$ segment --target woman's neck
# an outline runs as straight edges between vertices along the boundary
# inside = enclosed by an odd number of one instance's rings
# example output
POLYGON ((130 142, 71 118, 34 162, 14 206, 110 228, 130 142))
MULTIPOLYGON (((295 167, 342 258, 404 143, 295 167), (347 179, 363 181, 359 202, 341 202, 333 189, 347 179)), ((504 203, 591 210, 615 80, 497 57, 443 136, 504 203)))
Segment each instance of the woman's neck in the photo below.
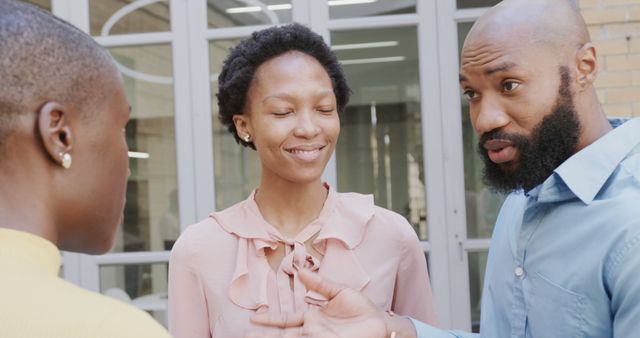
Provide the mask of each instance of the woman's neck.
POLYGON ((294 237, 306 226, 318 217, 323 207, 325 201, 327 197, 328 191, 320 180, 308 183, 298 183, 281 180, 267 180, 263 179, 255 195, 255 200, 259 208, 262 215, 266 221, 278 229, 282 235, 289 237, 294 237))
POLYGON ((0 227, 12 229, 27 232, 46 239, 54 243, 58 241, 57 234, 54 223, 54 218, 46 203, 37 201, 42 201, 51 200, 51 198, 46 196, 46 189, 34 189, 29 186, 40 187, 46 186, 46 181, 42 180, 43 175, 30 177, 14 175, 0 175, 0 227), (34 180, 39 182, 34 183, 34 180))

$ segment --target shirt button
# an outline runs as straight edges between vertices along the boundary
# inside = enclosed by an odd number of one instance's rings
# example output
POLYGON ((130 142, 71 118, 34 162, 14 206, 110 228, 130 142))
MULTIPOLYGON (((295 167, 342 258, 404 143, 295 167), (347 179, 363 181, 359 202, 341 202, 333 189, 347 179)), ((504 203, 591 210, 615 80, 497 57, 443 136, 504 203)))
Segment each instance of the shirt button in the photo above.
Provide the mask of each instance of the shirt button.
POLYGON ((524 276, 524 272, 525 273, 523 268, 522 267, 519 267, 515 268, 514 272, 516 276, 520 278, 524 276))

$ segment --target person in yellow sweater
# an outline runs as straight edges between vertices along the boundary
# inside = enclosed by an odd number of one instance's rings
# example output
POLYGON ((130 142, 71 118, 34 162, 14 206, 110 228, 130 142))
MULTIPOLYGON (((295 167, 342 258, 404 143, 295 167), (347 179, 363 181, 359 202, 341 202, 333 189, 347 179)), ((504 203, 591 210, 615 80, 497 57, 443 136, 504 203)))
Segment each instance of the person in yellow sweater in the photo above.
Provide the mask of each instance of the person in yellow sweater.
POLYGON ((164 338, 169 336, 165 329, 144 312, 110 298, 84 290, 59 278, 60 250, 97 254, 106 252, 113 245, 116 229, 122 217, 128 172, 127 147, 124 130, 130 113, 121 78, 109 54, 88 36, 69 24, 25 3, 11 0, 0 0, 0 338, 73 338, 77 337, 106 338, 164 338))

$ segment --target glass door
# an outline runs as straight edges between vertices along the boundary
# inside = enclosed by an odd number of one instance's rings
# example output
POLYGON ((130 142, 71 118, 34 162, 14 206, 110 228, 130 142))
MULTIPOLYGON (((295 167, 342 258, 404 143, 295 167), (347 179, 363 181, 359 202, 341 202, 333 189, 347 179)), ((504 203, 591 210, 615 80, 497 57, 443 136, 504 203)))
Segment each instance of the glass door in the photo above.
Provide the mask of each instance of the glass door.
POLYGON ((147 311, 161 323, 166 325, 167 279, 169 251, 180 233, 180 225, 196 218, 189 202, 193 184, 182 175, 192 164, 179 161, 186 156, 178 148, 188 148, 189 139, 177 138, 189 118, 178 118, 177 111, 188 115, 188 78, 178 74, 188 74, 189 68, 179 42, 187 37, 182 34, 186 20, 175 20, 181 1, 155 0, 101 0, 67 1, 55 0, 57 13, 94 37, 113 57, 122 75, 127 96, 132 107, 132 116, 126 128, 131 174, 129 178, 123 224, 119 226, 114 246, 109 253, 99 256, 64 253, 65 277, 85 288, 117 298, 147 311))
POLYGON ((353 99, 341 118, 343 132, 334 158, 327 168, 324 178, 339 190, 373 194, 377 204, 405 216, 413 226, 427 255, 436 304, 441 322, 446 327, 469 329, 472 323, 470 293, 477 281, 470 279, 469 260, 481 271, 482 251, 488 249, 489 220, 485 220, 485 201, 476 196, 474 214, 466 203, 465 193, 480 195, 483 188, 463 179, 472 162, 466 163, 465 142, 457 79, 458 21, 461 14, 476 18, 478 9, 458 9, 451 0, 370 0, 366 1, 262 0, 258 7, 243 0, 52 0, 52 11, 90 34, 113 55, 123 76, 134 113, 127 128, 132 174, 130 178, 124 224, 120 226, 116 245, 110 253, 100 256, 64 254, 64 277, 86 288, 121 299, 148 311, 162 323, 166 322, 167 263, 172 244, 185 227, 244 198, 258 184, 259 164, 254 151, 240 148, 218 122, 215 92, 217 75, 230 48, 257 29, 294 21, 306 24, 329 41, 341 61, 354 91, 353 99), (467 232, 467 212, 474 223, 467 232))

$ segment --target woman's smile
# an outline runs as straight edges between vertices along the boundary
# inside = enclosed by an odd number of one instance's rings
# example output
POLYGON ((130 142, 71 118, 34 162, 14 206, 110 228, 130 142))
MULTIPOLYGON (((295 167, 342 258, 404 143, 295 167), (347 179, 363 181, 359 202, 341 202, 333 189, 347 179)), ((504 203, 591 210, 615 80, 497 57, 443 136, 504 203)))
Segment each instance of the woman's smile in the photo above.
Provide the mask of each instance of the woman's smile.
POLYGON ((303 145, 300 145, 288 148, 284 150, 291 155, 295 159, 301 162, 310 163, 320 159, 324 149, 326 148, 326 145, 316 144, 307 144, 303 145))

